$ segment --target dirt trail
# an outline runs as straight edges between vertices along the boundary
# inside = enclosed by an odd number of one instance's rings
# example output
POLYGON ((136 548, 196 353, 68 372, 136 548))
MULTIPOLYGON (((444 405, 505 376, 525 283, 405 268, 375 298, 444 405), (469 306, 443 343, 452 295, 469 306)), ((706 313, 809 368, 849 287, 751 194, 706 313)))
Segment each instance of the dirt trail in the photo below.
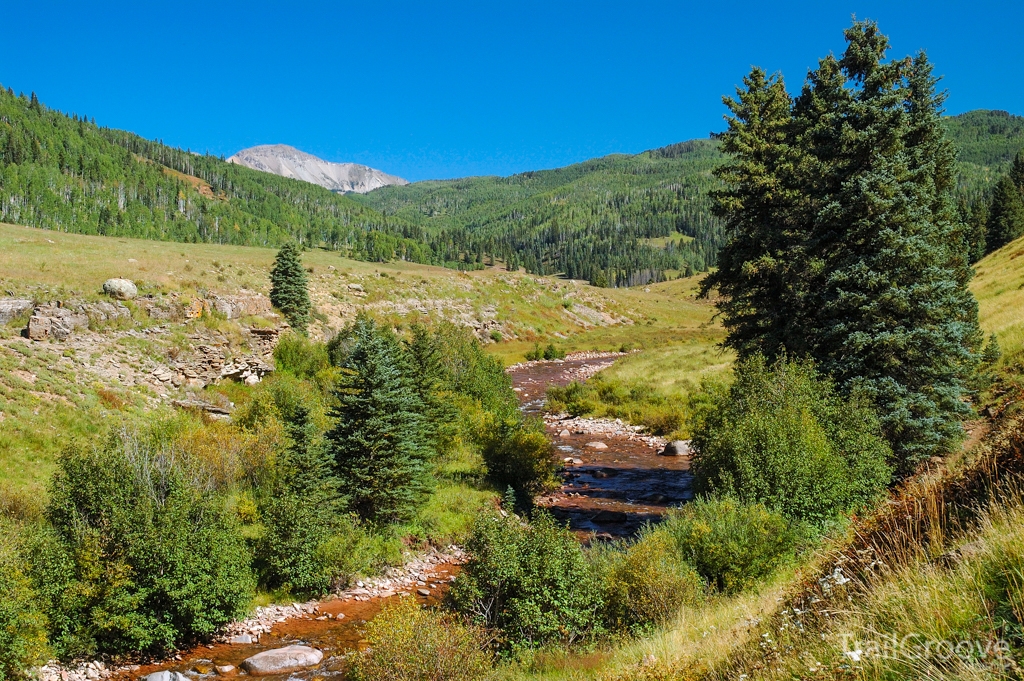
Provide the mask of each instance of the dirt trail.
MULTIPOLYGON (((631 535, 645 523, 659 518, 668 508, 693 497, 689 457, 659 455, 665 443, 661 438, 645 436, 629 425, 615 421, 546 417, 545 421, 551 437, 566 463, 561 489, 538 500, 538 504, 548 509, 558 518, 564 521, 585 541, 591 538, 606 539, 631 535), (599 442, 608 447, 600 450, 587 445, 599 442)), ((524 412, 540 416, 547 386, 565 386, 572 381, 584 379, 614 362, 615 357, 588 354, 559 361, 533 362, 511 368, 510 373, 524 412)))

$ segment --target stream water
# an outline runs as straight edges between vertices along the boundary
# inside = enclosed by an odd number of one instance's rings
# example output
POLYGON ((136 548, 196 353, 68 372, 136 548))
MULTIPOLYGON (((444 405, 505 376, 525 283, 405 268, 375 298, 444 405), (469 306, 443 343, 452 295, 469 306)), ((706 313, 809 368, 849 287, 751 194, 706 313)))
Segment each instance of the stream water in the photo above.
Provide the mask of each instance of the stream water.
MULTIPOLYGON (((659 456, 660 444, 637 434, 631 427, 615 425, 600 434, 589 432, 585 421, 562 421, 547 419, 548 430, 567 462, 561 488, 537 502, 570 525, 582 541, 628 536, 644 523, 657 519, 672 505, 691 497, 688 458, 659 456), (587 443, 602 442, 608 448, 596 450, 587 443), (575 429, 565 434, 566 424, 575 429)), ((379 612, 387 597, 372 597, 367 599, 341 598, 319 603, 319 611, 282 621, 252 644, 217 643, 181 652, 175 660, 140 667, 119 676, 136 679, 156 671, 177 671, 199 680, 239 675, 241 662, 256 653, 294 644, 309 645, 325 653, 319 666, 290 674, 262 677, 274 681, 290 678, 314 680, 344 674, 349 654, 361 647, 365 623, 379 612), (218 675, 215 666, 233 665, 235 671, 218 675)), ((540 416, 547 386, 561 386, 611 363, 609 359, 592 357, 560 361, 532 362, 509 371, 525 413, 540 416)), ((438 603, 444 596, 450 578, 458 573, 459 565, 442 563, 433 567, 424 587, 411 592, 423 604, 438 603)))
MULTIPOLYGON (((656 438, 643 437, 628 425, 604 422, 603 428, 592 428, 586 419, 559 420, 547 418, 546 423, 549 434, 564 459, 569 459, 562 474, 562 488, 536 501, 557 518, 567 522, 583 541, 607 539, 632 535, 645 523, 657 520, 672 506, 693 497, 689 457, 660 455, 664 442, 656 438), (591 448, 590 443, 603 443, 607 449, 591 448)), ((529 363, 513 369, 510 373, 525 412, 532 415, 541 415, 548 386, 564 386, 588 373, 595 363, 610 364, 606 358, 585 357, 580 359, 529 363)))

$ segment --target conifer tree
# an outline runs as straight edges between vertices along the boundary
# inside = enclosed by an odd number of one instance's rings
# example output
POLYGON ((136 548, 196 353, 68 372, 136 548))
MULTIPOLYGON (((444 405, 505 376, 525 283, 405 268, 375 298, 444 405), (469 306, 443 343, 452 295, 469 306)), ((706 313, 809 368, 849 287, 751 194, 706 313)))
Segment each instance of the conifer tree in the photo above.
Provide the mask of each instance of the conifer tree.
POLYGON ((343 494, 349 499, 350 507, 362 518, 378 524, 408 519, 427 492, 430 452, 424 415, 425 407, 412 381, 409 363, 401 343, 389 329, 378 327, 372 319, 361 315, 345 333, 351 337, 350 349, 341 366, 343 375, 333 394, 337 406, 331 411, 336 424, 327 436, 330 452, 343 494))
POLYGON ((289 443, 276 462, 275 477, 261 501, 260 508, 266 533, 260 540, 258 567, 264 584, 273 588, 283 588, 295 594, 319 595, 327 592, 334 575, 331 560, 324 548, 339 528, 344 505, 328 454, 307 405, 300 401, 291 406, 289 413, 282 414, 289 443))
POLYGON ((724 297, 720 306, 728 334, 726 343, 742 354, 759 351, 771 357, 795 350, 790 325, 798 319, 804 291, 795 281, 804 269, 803 248, 806 241, 801 215, 801 194, 793 182, 794 149, 790 145, 792 129, 790 111, 791 102, 780 76, 767 76, 763 70, 755 68, 744 80, 744 88, 737 90, 737 99, 723 98, 730 111, 727 131, 720 135, 723 151, 732 155, 733 162, 716 170, 716 174, 731 188, 714 193, 716 214, 724 218, 733 237, 718 254, 718 270, 702 280, 702 292, 717 286, 724 297))
MULTIPOLYGON (((725 176, 732 188, 719 196, 719 209, 733 231, 720 259, 720 270, 709 282, 725 294, 720 305, 729 334, 728 343, 746 357, 755 353, 808 355, 846 391, 863 393, 874 402, 902 473, 908 473, 920 459, 952 449, 962 436, 961 418, 970 410, 962 399, 977 363, 980 343, 976 304, 967 287, 971 274, 965 246, 966 234, 953 206, 954 157, 941 124, 941 101, 927 56, 886 62, 888 40, 872 22, 857 22, 845 32, 848 46, 841 59, 823 58, 788 111, 777 113, 775 138, 754 135, 751 114, 731 120, 725 147, 735 158, 725 176)), ((767 90, 754 71, 744 97, 730 105, 734 114, 757 101, 758 92, 767 90)))
POLYGON ((293 242, 287 242, 278 252, 271 273, 271 288, 270 295, 271 303, 283 313, 291 326, 301 333, 305 333, 309 322, 311 306, 308 290, 308 282, 307 275, 301 264, 299 246, 293 242))
POLYGON ((1010 174, 1001 178, 994 188, 989 214, 987 229, 987 250, 991 252, 1000 248, 1024 234, 1024 194, 1014 182, 1010 174))

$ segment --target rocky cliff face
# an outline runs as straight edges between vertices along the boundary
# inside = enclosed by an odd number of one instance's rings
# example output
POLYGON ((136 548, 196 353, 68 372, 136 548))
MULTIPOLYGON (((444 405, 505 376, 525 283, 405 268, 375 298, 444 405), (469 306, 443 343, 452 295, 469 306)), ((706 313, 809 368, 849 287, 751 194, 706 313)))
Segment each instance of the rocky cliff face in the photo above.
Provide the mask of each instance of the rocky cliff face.
POLYGON ((363 165, 348 163, 337 163, 329 162, 290 146, 289 145, 261 145, 240 151, 226 160, 251 168, 316 184, 336 192, 366 193, 383 186, 409 184, 406 180, 363 165))

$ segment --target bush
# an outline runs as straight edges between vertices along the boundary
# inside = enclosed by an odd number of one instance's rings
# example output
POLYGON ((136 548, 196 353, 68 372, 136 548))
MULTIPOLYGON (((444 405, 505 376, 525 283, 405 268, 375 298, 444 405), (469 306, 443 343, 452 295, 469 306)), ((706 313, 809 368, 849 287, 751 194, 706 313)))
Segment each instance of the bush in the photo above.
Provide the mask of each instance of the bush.
POLYGON ((273 353, 275 362, 275 366, 278 371, 289 373, 297 377, 316 381, 332 369, 326 344, 312 341, 302 334, 288 332, 281 335, 273 353))
POLYGON ((14 525, 0 518, 0 681, 31 678, 27 670, 46 661, 48 652, 45 617, 41 611, 16 542, 18 530, 14 525))
POLYGON ((787 519, 759 504, 745 504, 733 498, 725 497, 712 498, 700 497, 670 513, 657 531, 671 537, 681 558, 690 564, 710 584, 725 593, 735 593, 750 587, 773 571, 792 555, 799 536, 787 519))
POLYGON ((838 514, 868 505, 881 493, 892 478, 891 450, 881 435, 878 418, 860 399, 844 400, 836 394, 830 382, 818 378, 811 363, 780 361, 769 367, 763 357, 755 357, 737 365, 732 389, 707 388, 692 399, 695 487, 699 492, 731 494, 748 503, 758 502, 793 519, 805 520, 821 526, 833 521, 838 514))
POLYGON ((647 529, 624 551, 610 551, 601 578, 605 591, 605 619, 612 629, 628 628, 635 631, 666 623, 683 605, 694 605, 703 598, 705 587, 700 575, 683 559, 672 536, 660 529, 647 529))
POLYGON ((512 488, 520 502, 526 504, 538 494, 554 485, 558 461, 555 451, 550 442, 540 421, 523 421, 516 418, 503 420, 489 428, 489 435, 482 452, 488 478, 497 489, 512 488))
POLYGON ((465 626, 456 617, 419 607, 412 598, 404 598, 384 606, 378 615, 367 624, 365 635, 370 647, 355 659, 355 678, 361 681, 457 681, 478 679, 486 675, 490 669, 490 657, 485 651, 485 637, 479 629, 465 626))
POLYGON ((549 344, 543 351, 543 359, 547 360, 562 359, 566 356, 566 352, 562 349, 556 348, 553 344, 549 344))
POLYGON ((537 512, 532 523, 526 523, 510 512, 513 504, 509 497, 505 505, 508 510, 505 517, 486 515, 478 519, 467 545, 471 558, 453 584, 450 597, 456 608, 480 625, 499 629, 506 645, 512 648, 532 646, 552 641, 572 642, 589 636, 598 630, 602 600, 599 586, 575 537, 545 512, 537 512))
POLYGON ((212 635, 222 625, 240 615, 251 600, 254 589, 250 555, 222 498, 213 491, 213 482, 188 464, 178 452, 155 436, 121 431, 100 448, 71 447, 60 456, 46 513, 54 532, 41 532, 34 545, 33 569, 36 586, 49 603, 51 638, 65 655, 122 654, 136 652, 163 652, 189 640, 212 635))

